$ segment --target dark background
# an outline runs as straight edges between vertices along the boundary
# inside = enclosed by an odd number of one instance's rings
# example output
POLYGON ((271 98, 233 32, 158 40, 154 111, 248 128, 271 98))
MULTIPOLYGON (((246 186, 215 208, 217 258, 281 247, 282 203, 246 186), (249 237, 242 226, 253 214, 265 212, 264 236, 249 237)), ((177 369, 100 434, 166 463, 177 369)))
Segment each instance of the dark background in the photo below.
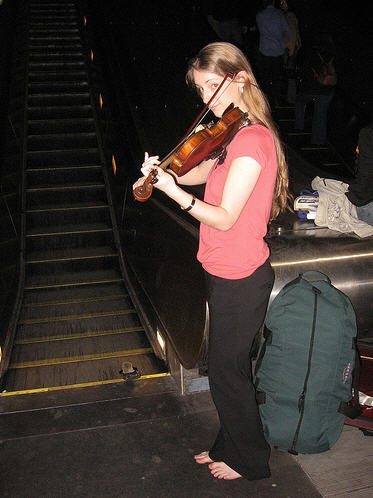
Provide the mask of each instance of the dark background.
MULTIPOLYGON (((188 59, 193 56, 206 44, 219 39, 207 21, 207 14, 211 9, 211 0, 179 3, 166 0, 149 2, 124 2, 120 0, 90 1, 88 5, 96 31, 99 35, 97 43, 102 54, 102 64, 107 66, 106 74, 114 74, 118 81, 106 81, 107 91, 116 94, 118 107, 124 107, 120 102, 125 96, 128 107, 127 112, 121 112, 121 122, 128 115, 129 121, 123 124, 127 130, 131 119, 140 143, 134 159, 140 161, 144 150, 163 156, 170 151, 193 121, 202 106, 199 99, 185 84, 185 75, 188 59), (120 81, 122 95, 112 88, 120 81)), ((299 54, 299 64, 314 36, 323 29, 331 34, 336 46, 336 64, 339 79, 336 96, 331 107, 335 122, 331 134, 337 148, 346 146, 343 139, 347 130, 337 129, 348 126, 351 121, 357 121, 354 132, 357 139, 357 131, 369 118, 373 104, 372 89, 373 58, 372 49, 373 2, 360 0, 352 2, 312 0, 294 0, 295 11, 298 18, 303 46, 299 54)), ((238 4, 241 10, 242 22, 249 27, 245 40, 244 50, 255 69, 258 35, 255 29, 255 16, 261 5, 260 0, 237 2, 231 0, 227 2, 231 7, 238 4)), ((226 2, 217 2, 220 6, 226 2)))
MULTIPOLYGON (((106 90, 113 103, 113 119, 122 123, 121 140, 125 139, 129 126, 133 126, 139 142, 137 147, 133 146, 133 154, 136 162, 143 150, 162 155, 168 152, 184 133, 198 113, 201 103, 194 93, 185 87, 186 60, 195 55, 206 43, 217 40, 217 36, 208 23, 206 17, 214 6, 231 11, 236 7, 240 12, 242 23, 248 26, 244 49, 254 68, 259 34, 255 30, 255 16, 261 5, 261 0, 219 0, 184 1, 154 0, 150 2, 114 0, 81 0, 82 11, 90 13, 90 18, 96 38, 95 42, 104 70, 106 90)), ((299 63, 317 31, 326 30, 333 36, 337 51, 336 62, 338 73, 337 95, 331 107, 335 124, 345 126, 358 115, 358 122, 355 129, 363 125, 371 114, 373 106, 373 51, 373 2, 369 0, 340 1, 332 0, 294 0, 295 12, 298 18, 303 45, 299 55, 299 63)), ((1 116, 3 124, 6 116, 7 74, 9 69, 12 34, 12 14, 19 2, 15 0, 5 0, 0 8, 1 46, 0 86, 1 116)), ((332 137, 337 147, 343 148, 345 132, 339 132, 338 126, 332 126, 332 137)), ((131 144, 135 143, 134 134, 130 133, 131 144)))

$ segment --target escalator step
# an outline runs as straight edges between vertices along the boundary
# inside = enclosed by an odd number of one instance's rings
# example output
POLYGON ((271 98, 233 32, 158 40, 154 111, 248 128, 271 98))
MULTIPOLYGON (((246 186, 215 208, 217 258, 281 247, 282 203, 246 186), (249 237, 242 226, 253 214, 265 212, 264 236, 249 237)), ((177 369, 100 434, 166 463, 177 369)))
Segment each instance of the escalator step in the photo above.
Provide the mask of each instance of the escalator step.
POLYGON ((26 264, 32 264, 44 262, 51 262, 66 261, 88 259, 107 257, 112 257, 117 255, 113 247, 107 246, 102 247, 76 248, 60 249, 56 251, 37 251, 27 254, 26 264))
POLYGON ((88 312, 72 315, 73 314, 66 315, 52 316, 31 318, 27 318, 19 320, 18 325, 29 325, 42 324, 46 323, 50 324, 64 321, 96 319, 97 318, 118 316, 130 314, 137 312, 132 308, 126 309, 115 310, 96 312, 88 312))
POLYGON ((32 72, 57 71, 61 71, 78 70, 84 68, 84 62, 80 61, 75 62, 48 62, 42 63, 30 62, 29 67, 32 72))
POLYGON ((27 187, 36 187, 45 184, 50 186, 57 185, 63 185, 65 179, 66 183, 74 184, 80 181, 80 182, 99 183, 102 179, 102 171, 100 165, 88 165, 84 166, 66 166, 54 168, 30 168, 26 170, 27 178, 27 187))
POLYGON ((50 52, 66 52, 64 51, 78 52, 82 53, 83 49, 82 43, 78 40, 73 40, 75 41, 57 42, 42 43, 36 42, 30 43, 29 46, 30 53, 34 53, 47 54, 50 52))
MULTIPOLYGON (((23 308, 20 317, 21 321, 32 319, 37 319, 51 317, 55 321, 56 317, 82 314, 82 310, 87 314, 94 312, 98 313, 119 310, 132 310, 134 307, 128 295, 123 292, 119 294, 110 294, 102 296, 86 297, 64 299, 60 299, 56 301, 44 301, 35 303, 31 303, 23 308)), ((96 335, 99 331, 96 328, 91 330, 89 329, 83 333, 96 335)), ((110 328, 111 332, 118 329, 110 328)), ((69 333, 65 332, 67 336, 70 337, 69 333)))
POLYGON ((54 82, 61 83, 65 81, 69 82, 70 81, 83 82, 87 82, 87 76, 85 72, 79 69, 73 69, 75 70, 61 72, 53 71, 33 72, 29 72, 29 84, 44 82, 54 82))
POLYGON ((30 338, 20 339, 16 340, 14 343, 18 345, 33 344, 47 342, 72 340, 85 338, 92 337, 127 334, 133 332, 144 332, 144 329, 141 325, 136 327, 131 327, 119 329, 115 329, 95 331, 91 331, 74 334, 62 334, 54 336, 43 336, 30 338))
POLYGON ((99 272, 106 276, 115 272, 119 275, 119 265, 117 252, 112 252, 109 254, 96 255, 96 257, 65 258, 59 259, 50 258, 46 260, 32 262, 28 262, 25 270, 26 274, 25 281, 26 285, 47 285, 52 284, 65 283, 67 278, 70 281, 81 281, 85 279, 90 279, 92 274, 99 272))
POLYGON ((36 135, 28 135, 27 144, 29 152, 35 151, 61 150, 67 148, 67 149, 92 148, 97 147, 97 135, 94 130, 89 132, 63 133, 36 135))
POLYGON ((67 15, 53 16, 37 16, 33 15, 35 16, 30 16, 30 21, 31 33, 35 29, 42 29, 46 28, 52 30, 60 28, 71 27, 76 28, 77 25, 76 16, 72 15, 68 16, 67 15))
POLYGON ((30 54, 35 55, 39 54, 40 55, 48 55, 51 53, 63 54, 67 52, 74 53, 78 53, 83 54, 83 44, 76 42, 72 43, 68 43, 64 44, 59 43, 57 44, 52 43, 50 44, 29 44, 30 54))
POLYGON ((64 230, 74 227, 86 225, 90 223, 99 223, 106 227, 111 227, 111 218, 108 204, 96 202, 89 205, 85 205, 80 207, 76 207, 66 206, 65 208, 53 209, 48 208, 42 209, 26 210, 26 235, 39 234, 47 230, 51 226, 53 231, 64 230))
POLYGON ((58 52, 54 52, 46 53, 30 53, 29 59, 32 63, 37 64, 35 63, 44 64, 50 62, 54 63, 69 62, 84 62, 84 57, 82 53, 77 51, 75 52, 58 52))
POLYGON ((90 317, 89 313, 79 315, 80 318, 70 319, 61 319, 53 321, 48 319, 44 322, 34 323, 19 324, 17 328, 17 340, 27 340, 37 338, 54 336, 53 337, 69 335, 76 335, 76 342, 79 342, 79 337, 82 333, 88 336, 96 337, 96 332, 101 332, 105 330, 113 330, 132 329, 141 325, 134 309, 130 312, 117 313, 111 312, 97 316, 90 317))
POLYGON ((80 36, 78 35, 61 36, 50 34, 52 35, 48 35, 44 36, 40 35, 33 35, 29 37, 29 41, 33 43, 38 43, 43 44, 47 42, 48 43, 55 43, 64 42, 62 43, 71 42, 79 42, 80 40, 80 36))
POLYGON ((46 150, 48 151, 41 150, 29 151, 27 154, 27 166, 32 169, 36 167, 51 167, 75 165, 79 165, 100 164, 100 157, 98 148, 87 148, 81 149, 68 149, 46 150))
POLYGON ((147 375, 154 375, 167 372, 162 362, 156 358, 152 352, 128 356, 120 356, 112 358, 102 358, 96 361, 90 360, 65 364, 50 365, 41 367, 31 367, 23 369, 11 369, 8 373, 4 389, 8 391, 25 391, 33 389, 51 388, 59 386, 73 387, 77 385, 81 386, 86 383, 106 382, 112 380, 119 383, 122 380, 119 374, 123 361, 131 361, 133 365, 137 367, 139 372, 143 372, 147 375))
POLYGON ((47 37, 68 37, 66 38, 73 37, 79 35, 79 31, 75 23, 75 26, 71 28, 66 27, 57 27, 56 29, 50 28, 47 26, 44 28, 36 28, 30 27, 29 31, 31 40, 34 36, 47 37))
POLYGON ((69 117, 64 119, 53 119, 29 120, 28 125, 29 133, 41 135, 41 134, 62 133, 68 132, 75 133, 90 131, 95 130, 95 123, 93 117, 81 118, 76 118, 74 119, 69 117))
POLYGON ((72 107, 62 105, 57 107, 55 106, 31 107, 28 112, 31 120, 40 119, 50 119, 73 118, 77 118, 92 117, 92 109, 91 105, 86 104, 72 107))
POLYGON ((83 286, 102 283, 120 281, 122 278, 120 272, 113 269, 104 269, 99 270, 80 272, 67 272, 61 275, 57 274, 34 276, 26 279, 25 284, 25 290, 65 287, 79 286, 83 286))
POLYGON ((81 184, 45 187, 36 187, 26 189, 27 196, 26 209, 41 208, 52 203, 57 207, 67 206, 81 202, 86 202, 91 203, 97 201, 102 202, 106 200, 106 193, 105 186, 99 183, 87 184, 81 184))
POLYGON ((78 93, 74 93, 44 94, 35 94, 29 95, 28 100, 28 107, 37 106, 73 106, 78 105, 78 106, 90 104, 90 96, 88 92, 82 92, 78 93))
POLYGON ((84 80, 76 81, 55 81, 33 82, 29 83, 29 95, 34 96, 45 94, 62 93, 77 93, 78 90, 80 92, 88 90, 88 81, 84 80))
POLYGON ((69 249, 93 247, 108 245, 112 246, 114 242, 113 228, 106 223, 98 223, 96 224, 85 224, 76 226, 73 230, 68 230, 63 226, 57 227, 55 231, 47 232, 47 228, 35 229, 36 234, 26 234, 26 248, 27 252, 42 251, 53 251, 63 249, 69 249))
POLYGON ((62 364, 75 363, 87 361, 98 360, 110 358, 128 357, 138 355, 150 353, 152 352, 152 348, 137 348, 139 349, 129 350, 114 351, 107 353, 101 353, 84 355, 53 358, 42 360, 36 360, 13 363, 9 364, 9 369, 19 369, 53 365, 62 364))
POLYGON ((50 38, 49 40, 41 39, 37 39, 29 40, 29 50, 31 51, 40 50, 47 51, 51 49, 51 48, 56 49, 56 48, 62 50, 68 47, 78 47, 82 50, 83 46, 79 37, 74 37, 74 39, 68 40, 56 39, 50 38))
POLYGON ((68 305, 77 302, 86 303, 87 301, 104 299, 111 296, 123 295, 125 298, 127 294, 122 280, 113 282, 103 283, 96 285, 56 289, 42 289, 29 291, 25 293, 23 303, 26 307, 58 305, 68 305))

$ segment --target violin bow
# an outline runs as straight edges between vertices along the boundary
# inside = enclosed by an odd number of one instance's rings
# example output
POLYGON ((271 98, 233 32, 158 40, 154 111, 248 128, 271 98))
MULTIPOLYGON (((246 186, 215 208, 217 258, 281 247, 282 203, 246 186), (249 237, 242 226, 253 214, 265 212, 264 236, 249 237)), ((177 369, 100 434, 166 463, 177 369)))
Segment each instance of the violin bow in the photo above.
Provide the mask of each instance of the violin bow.
POLYGON ((211 103, 215 98, 218 93, 228 78, 234 79, 237 73, 227 73, 212 96, 202 110, 190 127, 188 129, 184 136, 180 139, 179 143, 163 158, 159 166, 163 169, 168 166, 167 160, 174 152, 176 150, 183 144, 183 142, 187 140, 197 126, 198 126, 209 110, 209 107, 211 103), (165 163, 164 167, 161 166, 165 163))

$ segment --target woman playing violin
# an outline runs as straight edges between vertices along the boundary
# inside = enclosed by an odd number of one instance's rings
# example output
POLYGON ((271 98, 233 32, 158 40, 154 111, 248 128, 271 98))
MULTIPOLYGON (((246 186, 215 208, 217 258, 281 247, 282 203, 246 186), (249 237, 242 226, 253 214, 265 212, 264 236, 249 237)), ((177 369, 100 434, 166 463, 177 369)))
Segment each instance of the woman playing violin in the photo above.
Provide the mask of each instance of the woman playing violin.
POLYGON ((264 240, 268 223, 286 208, 288 200, 288 173, 283 151, 266 99, 258 86, 250 65, 243 53, 231 43, 217 42, 206 46, 190 61, 186 79, 198 92, 204 103, 208 102, 227 74, 232 73, 232 77, 227 79, 209 107, 218 119, 231 103, 247 113, 250 124, 240 128, 219 158, 205 160, 181 177, 176 177, 158 166, 160 162, 157 156, 146 155, 141 170, 144 176, 133 185, 138 188, 154 169, 157 174, 156 186, 200 222, 200 240, 197 258, 205 269, 210 319, 208 373, 212 398, 217 409, 221 426, 216 439, 210 450, 195 455, 196 463, 208 465, 212 474, 218 479, 235 479, 241 477, 251 480, 270 477, 269 461, 270 449, 264 437, 255 397, 255 391, 252 381, 250 351, 254 338, 262 326, 274 280, 274 273, 269 262, 269 248, 264 240), (197 199, 183 189, 181 185, 194 185, 206 183, 204 201, 197 199))

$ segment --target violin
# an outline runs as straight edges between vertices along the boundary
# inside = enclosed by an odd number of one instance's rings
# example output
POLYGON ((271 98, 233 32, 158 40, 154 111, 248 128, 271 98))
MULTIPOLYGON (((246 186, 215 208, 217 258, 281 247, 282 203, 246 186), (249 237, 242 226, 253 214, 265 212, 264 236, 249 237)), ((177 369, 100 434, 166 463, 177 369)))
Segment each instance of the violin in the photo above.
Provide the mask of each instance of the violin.
MULTIPOLYGON (((229 73, 223 80, 216 91, 179 144, 164 158, 158 166, 164 170, 168 167, 179 177, 183 176, 196 166, 202 161, 208 159, 213 159, 219 156, 237 132, 241 126, 248 122, 247 113, 242 112, 238 107, 234 107, 233 103, 225 110, 221 118, 216 124, 210 123, 201 130, 191 134, 189 133, 209 105, 228 77, 235 77, 229 73)), ((136 187, 133 191, 134 198, 141 202, 148 200, 152 193, 153 186, 157 181, 157 170, 155 169, 150 173, 141 186, 136 187)))

